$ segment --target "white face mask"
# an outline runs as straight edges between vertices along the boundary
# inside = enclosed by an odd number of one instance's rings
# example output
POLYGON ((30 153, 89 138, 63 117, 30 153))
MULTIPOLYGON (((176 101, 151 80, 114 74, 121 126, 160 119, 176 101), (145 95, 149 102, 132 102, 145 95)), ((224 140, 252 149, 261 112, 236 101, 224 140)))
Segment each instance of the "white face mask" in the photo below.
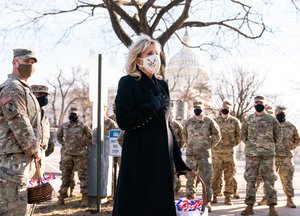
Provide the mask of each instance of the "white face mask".
POLYGON ((142 57, 143 63, 142 67, 146 69, 147 71, 152 73, 154 74, 158 72, 160 68, 161 64, 160 58, 159 55, 153 54, 153 55, 143 58, 142 57))

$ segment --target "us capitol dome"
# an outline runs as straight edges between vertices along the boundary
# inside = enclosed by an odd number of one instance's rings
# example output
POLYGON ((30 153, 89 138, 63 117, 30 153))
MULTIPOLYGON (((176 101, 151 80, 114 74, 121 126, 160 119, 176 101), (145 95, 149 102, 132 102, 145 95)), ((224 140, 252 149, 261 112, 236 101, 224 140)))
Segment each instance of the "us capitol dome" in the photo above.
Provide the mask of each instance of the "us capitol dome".
MULTIPOLYGON (((206 101, 210 100, 212 95, 211 88, 208 82, 208 75, 201 63, 201 56, 195 53, 193 48, 189 48, 190 44, 189 36, 187 30, 183 38, 182 37, 183 44, 182 48, 174 55, 170 59, 167 65, 166 70, 166 80, 168 83, 170 91, 170 97, 173 103, 174 108, 181 112, 187 112, 184 110, 191 110, 192 103, 194 98, 199 97, 206 101)), ((184 118, 187 116, 182 116, 179 118, 184 118)))

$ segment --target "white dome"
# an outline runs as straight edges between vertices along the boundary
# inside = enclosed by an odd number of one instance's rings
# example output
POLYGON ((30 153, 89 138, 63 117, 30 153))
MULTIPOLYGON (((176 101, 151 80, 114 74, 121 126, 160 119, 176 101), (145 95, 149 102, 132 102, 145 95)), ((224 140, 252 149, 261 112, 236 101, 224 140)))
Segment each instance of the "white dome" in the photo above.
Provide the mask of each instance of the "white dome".
POLYGON ((174 74, 178 74, 180 76, 178 77, 187 76, 197 76, 201 77, 207 81, 208 77, 208 76, 202 65, 200 61, 200 55, 199 55, 193 51, 193 49, 188 47, 190 45, 189 41, 189 37, 187 33, 188 32, 186 32, 183 38, 183 40, 184 44, 189 45, 187 46, 183 45, 181 49, 173 56, 171 58, 168 64, 167 63, 166 74, 166 79, 171 80, 167 78, 170 78, 174 76, 174 74))
MULTIPOLYGON (((187 46, 183 45, 183 47, 173 56, 171 58, 166 68, 166 79, 168 82, 172 99, 176 100, 180 99, 181 100, 186 100, 182 97, 191 98, 195 96, 195 95, 199 95, 203 93, 203 91, 199 91, 200 86, 208 86, 208 75, 200 61, 201 59, 200 55, 196 54, 193 49, 187 46)), ((189 45, 189 37, 187 31, 183 39, 184 44, 189 45)))

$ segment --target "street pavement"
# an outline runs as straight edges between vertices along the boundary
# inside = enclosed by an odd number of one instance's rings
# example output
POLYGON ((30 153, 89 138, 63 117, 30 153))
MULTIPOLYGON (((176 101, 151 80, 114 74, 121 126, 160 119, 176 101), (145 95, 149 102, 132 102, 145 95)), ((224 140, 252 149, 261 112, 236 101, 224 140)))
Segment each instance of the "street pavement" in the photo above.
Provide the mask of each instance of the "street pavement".
MULTIPOLYGON (((224 197, 218 197, 218 203, 212 205, 212 212, 209 213, 209 216, 233 216, 240 215, 241 211, 247 206, 244 203, 246 183, 243 177, 244 169, 244 161, 240 160, 237 163, 237 172, 236 176, 238 183, 238 188, 240 196, 240 199, 236 199, 232 198, 233 205, 229 206, 224 204, 224 197)), ((285 207, 286 201, 286 197, 282 189, 281 183, 279 177, 275 184, 275 188, 277 189, 278 201, 278 205, 275 207, 280 216, 295 216, 300 215, 300 159, 295 167, 294 183, 295 193, 294 202, 298 208, 293 209, 285 207)), ((62 175, 59 169, 60 153, 60 147, 58 144, 55 149, 53 154, 46 158, 46 174, 52 173, 59 177, 62 175)), ((254 207, 254 216, 268 216, 268 206, 258 206, 257 203, 254 207)), ((262 183, 257 192, 257 202, 261 200, 263 196, 263 190, 262 183)), ((77 192, 79 195, 79 184, 76 185, 77 192)), ((78 182, 78 179, 75 181, 78 182)))
MULTIPOLYGON (((212 205, 212 212, 208 214, 211 216, 233 216, 240 215, 241 211, 245 209, 246 205, 244 202, 245 196, 246 182, 243 177, 244 169, 244 161, 238 161, 237 164, 237 175, 236 175, 238 183, 238 188, 240 196, 240 199, 236 199, 232 198, 233 206, 224 205, 224 197, 218 197, 218 203, 212 205)), ((300 163, 296 164, 296 169, 294 177, 294 184, 295 192, 294 203, 298 207, 294 209, 285 207, 286 203, 286 197, 282 189, 282 187, 279 177, 275 184, 275 187, 277 191, 278 200, 278 204, 275 208, 280 216, 295 216, 300 215, 300 163)), ((258 206, 257 203, 254 207, 254 215, 261 216, 267 216, 269 212, 269 206, 258 206)), ((257 192, 257 196, 256 198, 257 202, 261 200, 263 196, 263 190, 262 183, 257 192)))

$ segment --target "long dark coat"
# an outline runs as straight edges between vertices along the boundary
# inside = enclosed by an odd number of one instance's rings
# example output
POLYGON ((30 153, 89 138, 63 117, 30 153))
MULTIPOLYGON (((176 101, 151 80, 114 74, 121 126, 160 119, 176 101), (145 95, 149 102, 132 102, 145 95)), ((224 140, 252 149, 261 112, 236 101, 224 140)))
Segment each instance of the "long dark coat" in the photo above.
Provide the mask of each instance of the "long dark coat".
POLYGON ((130 76, 125 76, 121 78, 119 82, 117 95, 115 100, 116 108, 116 117, 119 128, 125 131, 122 149, 122 156, 113 213, 113 216, 176 216, 173 189, 173 160, 177 171, 188 170, 181 157, 181 153, 177 144, 170 133, 166 111, 169 107, 169 105, 156 113, 151 105, 151 94, 158 95, 159 91, 169 97, 169 93, 167 83, 154 77, 150 79, 143 72, 140 80, 130 76))

